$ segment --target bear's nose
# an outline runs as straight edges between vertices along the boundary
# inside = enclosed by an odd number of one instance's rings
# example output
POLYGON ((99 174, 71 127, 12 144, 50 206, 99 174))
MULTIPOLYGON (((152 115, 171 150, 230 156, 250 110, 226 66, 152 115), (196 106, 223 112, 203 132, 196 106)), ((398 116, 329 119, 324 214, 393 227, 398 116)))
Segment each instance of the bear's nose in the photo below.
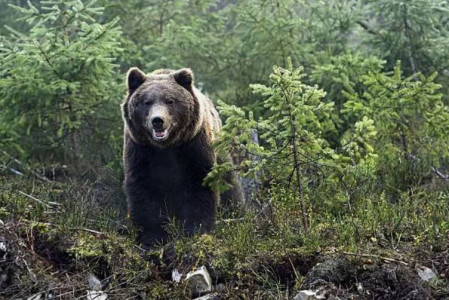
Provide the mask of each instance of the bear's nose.
POLYGON ((163 127, 164 121, 161 117, 153 117, 151 120, 152 126, 153 124, 154 129, 161 129, 163 127))

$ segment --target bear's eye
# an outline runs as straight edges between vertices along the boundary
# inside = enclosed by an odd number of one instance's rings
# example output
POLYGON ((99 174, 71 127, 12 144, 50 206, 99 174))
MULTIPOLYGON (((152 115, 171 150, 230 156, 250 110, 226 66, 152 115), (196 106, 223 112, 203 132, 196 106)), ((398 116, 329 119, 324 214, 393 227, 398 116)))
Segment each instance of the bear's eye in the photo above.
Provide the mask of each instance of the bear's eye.
POLYGON ((166 102, 169 106, 170 105, 174 104, 174 100, 169 100, 166 102))
POLYGON ((148 100, 149 101, 145 101, 144 104, 145 106, 149 106, 153 103, 152 102, 148 100))

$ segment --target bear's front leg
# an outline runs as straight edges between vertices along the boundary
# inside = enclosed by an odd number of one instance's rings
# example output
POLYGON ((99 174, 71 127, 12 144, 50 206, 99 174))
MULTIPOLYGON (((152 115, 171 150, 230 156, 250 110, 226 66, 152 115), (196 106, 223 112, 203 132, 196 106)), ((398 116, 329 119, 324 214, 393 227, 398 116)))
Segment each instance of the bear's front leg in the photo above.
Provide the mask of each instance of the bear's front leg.
POLYGON ((201 131, 198 135, 194 137, 191 141, 183 145, 180 150, 185 167, 186 173, 186 180, 184 184, 186 188, 185 200, 179 201, 180 205, 178 209, 178 213, 180 220, 182 220, 183 231, 188 234, 192 234, 198 232, 207 232, 211 230, 214 224, 217 206, 219 201, 218 194, 209 187, 203 185, 204 179, 211 170, 215 160, 215 156, 205 131, 201 131))
POLYGON ((218 200, 218 195, 208 188, 202 187, 199 183, 196 188, 188 194, 189 196, 182 201, 178 201, 179 205, 175 213, 180 222, 181 229, 185 234, 190 235, 197 233, 209 232, 213 227, 216 215, 216 208, 218 200))
POLYGON ((138 229, 139 230, 137 242, 141 244, 144 249, 148 249, 156 244, 165 242, 168 238, 168 236, 163 227, 168 223, 169 218, 167 216, 166 207, 163 200, 158 197, 153 196, 149 197, 149 192, 144 189, 131 185, 125 185, 125 188, 129 202, 129 210, 131 219, 138 229))

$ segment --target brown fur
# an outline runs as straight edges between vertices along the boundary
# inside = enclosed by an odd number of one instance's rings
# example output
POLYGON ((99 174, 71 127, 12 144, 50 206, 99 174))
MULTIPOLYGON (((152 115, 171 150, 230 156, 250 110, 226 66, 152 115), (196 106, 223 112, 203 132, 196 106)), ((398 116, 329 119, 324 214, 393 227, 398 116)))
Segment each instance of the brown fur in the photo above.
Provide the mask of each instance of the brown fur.
MULTIPOLYGON (((127 75, 128 87, 128 94, 122 107, 125 126, 124 152, 125 187, 130 209, 130 215, 135 224, 141 229, 140 240, 147 248, 157 240, 166 240, 167 234, 163 228, 169 219, 178 219, 186 233, 192 233, 197 230, 202 231, 209 231, 212 227, 215 218, 216 208, 219 202, 219 196, 209 188, 202 185, 203 180, 217 159, 212 148, 212 143, 221 125, 218 114, 211 100, 194 87, 192 70, 186 68, 175 71, 171 70, 158 70, 148 75, 136 68, 131 68, 127 75)), ((233 197, 238 201, 242 200, 241 191, 238 182, 234 181, 236 188, 233 197)))

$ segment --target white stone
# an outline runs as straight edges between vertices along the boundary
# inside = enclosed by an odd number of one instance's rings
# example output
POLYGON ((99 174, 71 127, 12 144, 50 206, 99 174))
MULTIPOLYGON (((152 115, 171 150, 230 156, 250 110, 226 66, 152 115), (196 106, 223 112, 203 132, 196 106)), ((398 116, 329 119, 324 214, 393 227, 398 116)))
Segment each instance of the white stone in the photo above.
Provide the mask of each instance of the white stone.
POLYGON ((422 280, 428 282, 435 278, 436 276, 436 275, 430 268, 424 267, 418 267, 416 268, 419 276, 422 280))
POLYGON ((181 281, 182 275, 178 270, 179 269, 174 269, 172 272, 172 281, 177 282, 175 283, 179 283, 181 281))
POLYGON ((302 290, 292 299, 295 300, 319 300, 324 299, 326 298, 322 295, 317 295, 317 293, 316 291, 306 290, 302 290))
POLYGON ((217 294, 210 294, 200 297, 193 299, 196 300, 214 300, 218 299, 217 294))
POLYGON ((107 294, 102 291, 92 291, 88 290, 87 293, 87 300, 106 300, 108 298, 107 294))
POLYGON ((194 293, 204 293, 211 292, 212 290, 212 281, 210 276, 205 266, 202 266, 196 270, 188 273, 186 276, 185 281, 189 283, 192 289, 193 294, 194 293))
POLYGON ((7 250, 6 243, 4 241, 0 241, 0 251, 7 252, 7 250))
POLYGON ((93 274, 89 272, 87 280, 88 279, 89 288, 93 290, 94 291, 100 291, 102 287, 101 281, 93 274))
POLYGON ((357 291, 361 294, 363 294, 363 290, 364 291, 362 283, 358 282, 356 285, 357 291))

